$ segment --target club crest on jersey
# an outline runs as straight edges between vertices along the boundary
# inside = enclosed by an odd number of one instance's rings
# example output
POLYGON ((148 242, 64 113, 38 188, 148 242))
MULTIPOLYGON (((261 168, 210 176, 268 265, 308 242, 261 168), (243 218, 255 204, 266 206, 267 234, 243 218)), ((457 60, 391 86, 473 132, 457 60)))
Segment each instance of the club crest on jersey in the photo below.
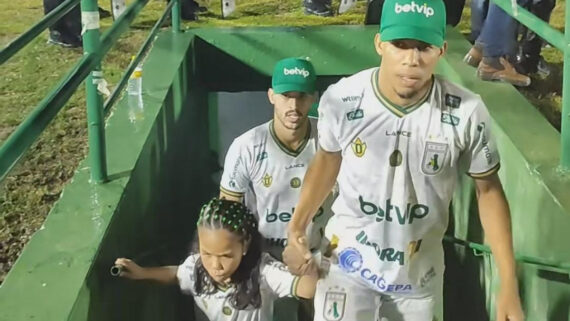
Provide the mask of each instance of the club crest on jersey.
POLYGON ((357 157, 362 157, 365 153, 367 147, 365 142, 363 142, 357 137, 355 141, 351 144, 352 149, 354 153, 357 157))
POLYGON ((346 298, 346 293, 333 291, 327 291, 326 293, 323 314, 324 319, 328 321, 338 321, 342 319, 344 314, 346 298))
POLYGON ((440 173, 444 165, 445 158, 447 154, 449 144, 445 143, 426 141, 423 154, 421 168, 422 172, 427 175, 434 175, 440 173))
POLYGON ((301 179, 297 177, 294 177, 290 182, 290 186, 293 188, 299 188, 301 185, 301 179))
POLYGON ((272 183, 272 176, 270 176, 267 172, 262 179, 262 184, 266 187, 270 187, 272 183))

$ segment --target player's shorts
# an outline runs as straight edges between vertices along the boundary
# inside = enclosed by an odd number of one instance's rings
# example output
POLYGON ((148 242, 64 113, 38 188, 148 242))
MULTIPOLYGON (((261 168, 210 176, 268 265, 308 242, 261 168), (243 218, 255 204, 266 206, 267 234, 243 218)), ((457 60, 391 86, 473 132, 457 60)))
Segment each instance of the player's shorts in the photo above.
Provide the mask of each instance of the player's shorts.
POLYGON ((441 278, 435 282, 439 282, 437 294, 430 296, 419 298, 400 297, 385 295, 361 284, 349 277, 336 265, 331 265, 328 275, 318 281, 315 297, 315 321, 418 321, 426 321, 443 320, 442 296, 443 282, 441 278))

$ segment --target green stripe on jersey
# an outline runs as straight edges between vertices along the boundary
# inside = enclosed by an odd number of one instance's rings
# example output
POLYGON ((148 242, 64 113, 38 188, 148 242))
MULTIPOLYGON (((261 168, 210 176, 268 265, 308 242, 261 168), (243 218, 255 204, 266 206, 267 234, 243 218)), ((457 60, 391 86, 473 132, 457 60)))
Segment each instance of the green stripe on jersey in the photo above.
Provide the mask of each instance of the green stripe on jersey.
POLYGON ((487 177, 497 172, 500 168, 500 163, 494 166, 494 167, 484 172, 480 173, 469 173, 467 174, 473 178, 482 178, 487 177))
POLYGON ((298 295, 297 294, 297 289, 300 278, 299 276, 295 276, 295 277, 291 285, 291 289, 290 293, 292 297, 299 299, 298 295))
POLYGON ((432 83, 429 91, 416 103, 412 105, 405 107, 400 106, 391 102, 380 92, 379 87, 378 78, 379 68, 377 68, 372 74, 371 80, 373 89, 376 96, 380 103, 395 115, 400 118, 412 112, 421 106, 425 102, 427 101, 431 94, 435 82, 432 78, 432 83))
POLYGON ((288 155, 295 157, 297 157, 304 149, 308 142, 310 138, 311 132, 311 125, 310 121, 306 120, 308 121, 308 129, 305 138, 296 150, 292 150, 290 149, 284 144, 280 141, 275 132, 274 125, 274 121, 272 120, 269 125, 269 128, 271 136, 279 148, 288 155))
POLYGON ((245 194, 244 193, 240 192, 231 191, 222 187, 220 187, 221 192, 228 195, 235 197, 241 197, 245 194))

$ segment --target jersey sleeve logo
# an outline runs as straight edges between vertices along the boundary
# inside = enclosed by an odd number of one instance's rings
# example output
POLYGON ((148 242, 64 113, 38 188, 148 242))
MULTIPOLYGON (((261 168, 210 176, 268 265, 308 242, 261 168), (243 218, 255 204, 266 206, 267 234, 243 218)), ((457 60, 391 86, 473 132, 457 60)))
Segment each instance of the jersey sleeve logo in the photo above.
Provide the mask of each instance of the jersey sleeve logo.
POLYGON ((360 158, 364 156, 367 146, 365 142, 362 142, 360 138, 357 137, 355 141, 351 144, 352 149, 355 155, 360 158))
POLYGON ((272 182, 272 176, 270 176, 267 172, 262 179, 262 184, 267 188, 271 186, 272 182))
POLYGON ((436 142, 426 141, 423 154, 421 168, 422 172, 427 175, 433 175, 437 174, 442 171, 443 166, 448 150, 448 144, 436 142))

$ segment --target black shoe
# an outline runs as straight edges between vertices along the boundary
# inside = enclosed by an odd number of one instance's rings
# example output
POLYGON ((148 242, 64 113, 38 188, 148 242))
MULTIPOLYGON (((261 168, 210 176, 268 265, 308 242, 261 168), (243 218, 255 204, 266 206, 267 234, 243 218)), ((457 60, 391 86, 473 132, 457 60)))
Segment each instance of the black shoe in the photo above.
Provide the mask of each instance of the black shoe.
POLYGON ((102 19, 106 18, 111 17, 111 12, 100 7, 98 7, 99 15, 101 19, 102 19))
POLYGON ((208 11, 207 7, 201 6, 195 1, 192 1, 192 5, 196 13, 204 13, 208 11))
POLYGON ((82 47, 82 40, 80 36, 73 36, 65 35, 56 30, 51 30, 48 39, 48 43, 57 45, 61 46, 65 48, 75 48, 82 47))
POLYGON ((332 16, 333 14, 331 8, 331 1, 329 0, 304 0, 303 2, 305 10, 305 14, 308 15, 313 15, 326 17, 327 16, 332 16))
POLYGON ((537 59, 537 57, 532 57, 528 55, 518 54, 516 58, 516 62, 515 66, 517 70, 520 73, 528 75, 535 75, 540 78, 544 79, 548 77, 551 73, 551 69, 548 63, 544 59, 540 54, 537 59))
POLYGON ((198 13, 205 12, 207 11, 207 8, 199 6, 199 4, 195 1, 185 1, 183 0, 181 3, 181 17, 183 20, 190 21, 197 21, 198 19, 198 13))

